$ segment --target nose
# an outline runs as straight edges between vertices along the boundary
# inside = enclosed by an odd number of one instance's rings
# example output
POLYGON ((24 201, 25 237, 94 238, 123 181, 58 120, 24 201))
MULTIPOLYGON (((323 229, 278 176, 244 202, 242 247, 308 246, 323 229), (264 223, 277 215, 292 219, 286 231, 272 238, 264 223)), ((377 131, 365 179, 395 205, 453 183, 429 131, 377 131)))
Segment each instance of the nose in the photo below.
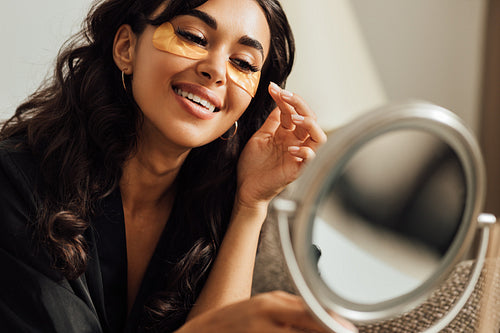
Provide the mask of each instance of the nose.
POLYGON ((200 61, 197 67, 198 76, 199 75, 201 76, 211 84, 215 84, 216 86, 220 86, 226 84, 226 64, 227 60, 222 56, 214 54, 210 54, 207 58, 200 61))

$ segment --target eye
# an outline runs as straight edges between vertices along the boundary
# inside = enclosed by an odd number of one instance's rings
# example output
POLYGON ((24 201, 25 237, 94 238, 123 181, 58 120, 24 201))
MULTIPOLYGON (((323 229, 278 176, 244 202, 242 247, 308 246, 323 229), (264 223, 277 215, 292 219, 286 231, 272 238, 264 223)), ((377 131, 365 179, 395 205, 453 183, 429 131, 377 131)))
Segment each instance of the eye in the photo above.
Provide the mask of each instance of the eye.
POLYGON ((176 34, 178 35, 185 40, 201 46, 204 47, 207 45, 207 41, 204 36, 201 36, 179 28, 176 29, 176 34))
POLYGON ((259 70, 259 68, 242 59, 241 59, 234 58, 230 59, 231 63, 241 70, 242 72, 249 73, 258 72, 259 70))

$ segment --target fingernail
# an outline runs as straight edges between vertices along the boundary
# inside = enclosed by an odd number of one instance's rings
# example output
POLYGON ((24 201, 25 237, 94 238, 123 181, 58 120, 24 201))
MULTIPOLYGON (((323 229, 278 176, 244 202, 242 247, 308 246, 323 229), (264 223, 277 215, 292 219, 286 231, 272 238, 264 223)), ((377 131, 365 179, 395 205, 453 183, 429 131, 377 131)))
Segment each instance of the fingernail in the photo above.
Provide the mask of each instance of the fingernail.
POLYGON ((295 121, 299 122, 304 120, 305 118, 303 116, 295 114, 294 113, 291 117, 293 121, 295 121))
POLYGON ((284 89, 281 90, 281 95, 284 97, 293 97, 293 93, 284 89))
POLYGON ((300 149, 300 147, 296 146, 289 146, 288 149, 289 152, 298 152, 300 149))
POLYGON ((341 319, 343 320, 339 320, 339 318, 336 318, 337 321, 343 326, 353 333, 358 333, 358 330, 354 324, 350 322, 343 318, 341 319))
POLYGON ((272 82, 270 84, 271 91, 272 90, 277 93, 279 93, 281 89, 276 83, 272 82))

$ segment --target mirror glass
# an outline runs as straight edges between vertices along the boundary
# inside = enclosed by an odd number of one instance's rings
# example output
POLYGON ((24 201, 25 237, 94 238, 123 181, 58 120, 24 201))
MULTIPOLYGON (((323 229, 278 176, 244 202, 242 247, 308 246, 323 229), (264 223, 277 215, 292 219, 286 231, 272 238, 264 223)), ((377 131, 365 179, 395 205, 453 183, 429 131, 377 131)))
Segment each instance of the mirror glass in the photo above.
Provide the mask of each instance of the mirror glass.
POLYGON ((317 261, 317 269, 323 282, 336 298, 345 303, 373 305, 402 296, 418 288, 436 272, 456 235, 463 217, 466 198, 466 182, 463 168, 458 157, 452 148, 434 135, 423 130, 399 129, 378 135, 350 153, 334 177, 325 183, 312 223, 312 255, 317 261))

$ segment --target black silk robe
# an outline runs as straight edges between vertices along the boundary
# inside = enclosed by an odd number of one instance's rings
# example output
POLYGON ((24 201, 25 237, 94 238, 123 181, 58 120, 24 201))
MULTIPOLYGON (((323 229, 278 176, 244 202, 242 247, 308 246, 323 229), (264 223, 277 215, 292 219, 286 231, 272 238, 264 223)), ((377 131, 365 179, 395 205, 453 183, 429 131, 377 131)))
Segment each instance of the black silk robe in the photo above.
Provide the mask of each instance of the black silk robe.
POLYGON ((141 331, 140 325, 144 312, 144 303, 157 292, 163 290, 165 278, 175 261, 186 249, 187 244, 171 225, 169 220, 147 269, 139 292, 130 314, 127 316, 126 296, 127 292, 127 265, 125 231, 121 198, 118 190, 101 203, 101 212, 91 220, 91 225, 84 234, 87 242, 89 258, 86 272, 76 280, 70 281, 64 278, 57 270, 53 269, 48 254, 42 246, 37 246, 33 237, 33 225, 35 221, 36 209, 40 201, 34 194, 33 190, 36 180, 38 167, 30 153, 18 149, 6 148, 4 143, 0 143, 0 332, 59 332, 63 333, 78 332, 134 332, 141 331))

